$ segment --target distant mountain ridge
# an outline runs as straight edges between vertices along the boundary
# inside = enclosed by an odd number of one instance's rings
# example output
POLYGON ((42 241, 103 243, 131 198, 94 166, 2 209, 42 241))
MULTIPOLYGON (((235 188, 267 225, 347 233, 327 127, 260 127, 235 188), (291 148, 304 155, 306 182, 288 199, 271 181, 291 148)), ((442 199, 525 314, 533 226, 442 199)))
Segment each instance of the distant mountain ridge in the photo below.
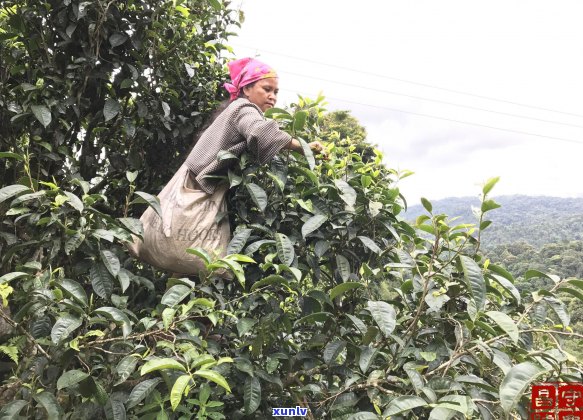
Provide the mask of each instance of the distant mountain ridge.
MULTIPOLYGON (((488 248, 503 244, 507 244, 515 242, 526 242, 536 247, 540 247, 546 244, 577 240, 583 240, 583 198, 565 198, 542 196, 511 195, 492 198, 502 206, 485 214, 487 219, 494 223, 483 232, 483 245, 488 248)), ((449 218, 458 217, 459 223, 477 223, 476 219, 472 212, 472 206, 479 207, 481 201, 476 197, 454 197, 431 201, 434 214, 447 214, 449 218)), ((403 217, 408 220, 415 220, 419 215, 427 213, 421 204, 409 206, 403 217)))

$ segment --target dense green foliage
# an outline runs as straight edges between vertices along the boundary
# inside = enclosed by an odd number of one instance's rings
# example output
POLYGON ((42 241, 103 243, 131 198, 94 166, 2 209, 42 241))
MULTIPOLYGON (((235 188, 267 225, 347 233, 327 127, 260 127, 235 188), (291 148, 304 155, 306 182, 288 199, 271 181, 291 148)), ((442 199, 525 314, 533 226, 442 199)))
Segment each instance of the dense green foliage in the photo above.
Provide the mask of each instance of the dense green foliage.
MULTIPOLYGON (((534 197, 530 196, 513 195, 495 198, 502 207, 492 212, 488 218, 494 223, 483 235, 482 246, 489 249, 499 245, 505 245, 517 242, 524 242, 534 247, 539 248, 546 244, 583 240, 583 198, 534 197)), ((455 197, 434 201, 435 210, 453 217, 459 217, 460 223, 472 223, 477 219, 472 213, 472 207, 479 206, 479 199, 470 197, 455 197)), ((413 205, 408 208, 406 219, 413 220, 424 211, 422 205, 413 205)))
POLYGON ((532 268, 546 271, 564 278, 570 277, 577 278, 583 278, 583 241, 569 241, 571 242, 554 243, 550 243, 538 248, 525 242, 517 242, 509 244, 496 246, 488 250, 488 255, 492 260, 502 264, 516 277, 523 277, 527 270, 532 268))
MULTIPOLYGON (((481 236, 482 246, 487 257, 497 264, 505 267, 517 280, 516 287, 531 301, 530 295, 540 289, 549 290, 554 286, 554 282, 547 278, 525 278, 526 271, 534 269, 564 278, 583 279, 583 206, 583 199, 577 198, 535 197, 515 195, 496 198, 502 207, 491 212, 489 219, 493 221, 492 226, 481 236)), ((434 206, 452 217, 457 216, 459 222, 471 222, 476 220, 476 216, 472 214, 471 208, 479 205, 478 200, 466 197, 445 199, 434 202, 434 206)), ((583 334, 583 301, 566 293, 563 298, 571 314, 571 326, 576 333, 583 334)), ((583 341, 579 338, 574 338, 566 343, 565 348, 583 361, 583 341)), ((409 208, 406 214, 408 219, 425 211, 420 204, 409 208)))
MULTIPOLYGON (((540 271, 544 271, 562 278, 583 279, 583 241, 572 241, 555 244, 547 244, 538 249, 524 242, 519 242, 506 245, 501 245, 488 250, 487 254, 491 260, 506 267, 517 279, 516 287, 526 296, 540 289, 550 290, 554 284, 550 279, 531 279, 525 280, 525 275, 529 269, 536 269, 540 271)), ((579 334, 583 334, 583 302, 575 296, 567 294, 563 297, 571 316, 571 328, 579 334)), ((566 348, 572 353, 577 356, 579 360, 583 360, 583 340, 575 338, 567 343, 566 348)))
MULTIPOLYGON (((233 13, 216 1, 197 0, 160 2, 151 0, 113 1, 3 1, 0 8, 0 151, 12 151, 24 157, 23 163, 28 169, 28 186, 35 177, 50 180, 53 175, 69 181, 77 177, 89 182, 91 191, 108 194, 108 203, 101 203, 100 209, 118 215, 128 188, 125 171, 140 171, 140 184, 145 190, 156 191, 168 180, 179 164, 177 157, 183 155, 192 142, 193 134, 209 111, 214 108, 218 83, 224 76, 223 42, 228 35, 233 13)), ((22 173, 14 163, 6 162, 0 165, 0 177, 7 185, 19 180, 22 173)))
POLYGON ((321 138, 326 141, 334 141, 336 134, 341 139, 347 139, 354 144, 360 143, 366 140, 367 135, 366 128, 362 126, 356 118, 350 114, 350 111, 344 110, 330 112, 323 116, 321 123, 321 138))
MULTIPOLYGON (((0 418, 226 419, 271 417, 273 407, 308 407, 308 418, 369 419, 499 418, 525 416, 529 383, 539 380, 579 381, 580 364, 562 346, 573 334, 565 294, 583 299, 583 282, 528 270, 524 279, 542 279, 546 286, 526 300, 509 272, 483 257, 477 239, 488 225, 484 218, 498 205, 488 198, 495 179, 483 186, 477 228, 451 224, 424 199, 425 213, 413 224, 403 220, 404 199, 395 184, 401 174, 383 165, 381 152, 359 149, 345 140, 328 144, 329 159, 287 152, 261 167, 248 154, 238 158, 223 153, 220 158, 234 160, 225 181, 231 184, 229 203, 234 235, 225 258, 213 260, 201 249, 189 250, 206 262, 208 274, 199 278, 174 278, 130 258, 123 244, 141 231, 136 198, 156 208, 154 193, 170 174, 198 121, 213 100, 222 70, 219 42, 232 16, 220 2, 63 2, 43 3, 30 1, 18 6, 2 2, 1 58, 9 64, 2 75, 0 168, 4 171, 0 191, 0 353, 1 357, 0 418), (80 47, 65 54, 67 65, 57 68, 59 53, 73 45, 80 47), (142 63, 135 78, 125 60, 142 63), (233 273, 232 281, 217 275, 226 269, 233 273), (29 67, 21 57, 42 61, 29 67), (136 144, 140 152, 138 162, 131 160, 136 144), (42 41, 53 47, 40 54, 42 41), (98 86, 95 91, 84 91, 92 83, 98 86), (116 168, 115 151, 122 157, 116 168)), ((315 101, 301 98, 293 109, 269 111, 284 129, 306 142, 319 138, 323 97, 315 101)))

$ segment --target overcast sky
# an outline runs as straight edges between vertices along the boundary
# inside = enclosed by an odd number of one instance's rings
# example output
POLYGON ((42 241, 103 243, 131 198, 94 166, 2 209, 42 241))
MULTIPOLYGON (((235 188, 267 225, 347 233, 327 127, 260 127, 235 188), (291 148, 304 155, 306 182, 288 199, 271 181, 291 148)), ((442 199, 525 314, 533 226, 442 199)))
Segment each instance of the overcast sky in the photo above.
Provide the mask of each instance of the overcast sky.
POLYGON ((315 98, 320 90, 328 99, 328 110, 347 109, 367 128, 369 141, 376 144, 384 152, 386 164, 393 168, 411 170, 416 174, 401 181, 400 188, 410 204, 419 203, 419 197, 437 199, 452 196, 478 196, 484 181, 495 176, 502 177, 493 195, 517 194, 583 197, 583 24, 583 5, 582 1, 502 0, 477 1, 457 0, 426 1, 366 0, 355 2, 323 0, 242 0, 245 21, 237 37, 230 39, 237 57, 255 56, 274 67, 280 75, 280 106, 294 102, 297 94, 315 98))

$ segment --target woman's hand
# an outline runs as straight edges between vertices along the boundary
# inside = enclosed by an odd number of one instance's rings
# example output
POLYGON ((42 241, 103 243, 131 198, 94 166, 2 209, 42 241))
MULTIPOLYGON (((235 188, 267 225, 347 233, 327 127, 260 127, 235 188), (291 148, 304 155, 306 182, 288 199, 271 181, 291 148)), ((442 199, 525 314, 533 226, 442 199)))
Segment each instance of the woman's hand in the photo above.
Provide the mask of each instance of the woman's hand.
POLYGON ((326 159, 327 155, 324 145, 321 142, 317 141, 315 141, 308 144, 312 152, 322 154, 326 159))
MULTIPOLYGON (((308 144, 312 152, 322 154, 326 158, 327 154, 323 144, 319 141, 315 141, 308 144)), ((284 148, 292 150, 303 154, 303 150, 301 145, 298 140, 292 139, 284 148)))

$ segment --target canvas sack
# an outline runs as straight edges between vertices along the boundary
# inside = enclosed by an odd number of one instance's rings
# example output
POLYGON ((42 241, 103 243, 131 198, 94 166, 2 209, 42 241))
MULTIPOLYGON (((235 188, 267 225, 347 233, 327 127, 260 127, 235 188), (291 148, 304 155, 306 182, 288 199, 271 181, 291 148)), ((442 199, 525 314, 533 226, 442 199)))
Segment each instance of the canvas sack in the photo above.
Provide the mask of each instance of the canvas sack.
POLYGON ((197 274, 204 272, 205 266, 200 258, 186 252, 187 248, 201 247, 212 255, 224 256, 230 240, 230 229, 228 217, 223 217, 219 223, 215 222, 219 213, 227 214, 226 195, 229 185, 219 185, 213 194, 209 194, 199 189, 196 181, 192 178, 186 165, 182 165, 158 196, 162 211, 162 218, 149 206, 140 219, 144 228, 143 241, 136 237, 128 246, 131 253, 141 260, 159 268, 183 274, 197 274))

